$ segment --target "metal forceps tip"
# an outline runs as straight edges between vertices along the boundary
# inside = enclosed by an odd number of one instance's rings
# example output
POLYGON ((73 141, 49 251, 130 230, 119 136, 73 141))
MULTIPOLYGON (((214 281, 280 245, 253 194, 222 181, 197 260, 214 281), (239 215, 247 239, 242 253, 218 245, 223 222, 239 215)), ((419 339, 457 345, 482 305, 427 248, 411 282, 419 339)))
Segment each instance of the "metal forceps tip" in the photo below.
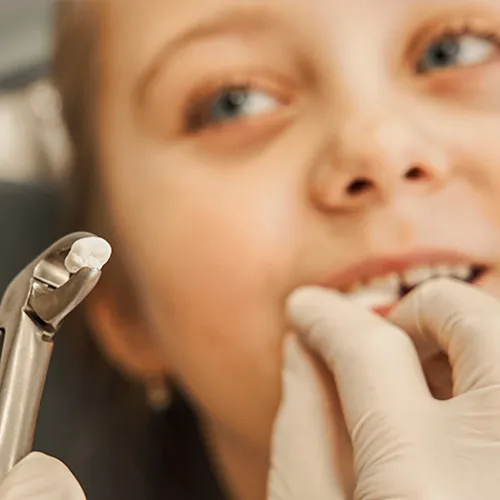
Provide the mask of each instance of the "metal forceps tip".
POLYGON ((15 277, 7 289, 0 304, 0 482, 17 462, 31 452, 40 405, 52 351, 54 335, 66 317, 88 296, 97 284, 101 276, 100 270, 85 266, 73 275, 65 268, 65 258, 72 247, 79 239, 95 236, 88 233, 74 233, 59 240, 44 252, 15 277))

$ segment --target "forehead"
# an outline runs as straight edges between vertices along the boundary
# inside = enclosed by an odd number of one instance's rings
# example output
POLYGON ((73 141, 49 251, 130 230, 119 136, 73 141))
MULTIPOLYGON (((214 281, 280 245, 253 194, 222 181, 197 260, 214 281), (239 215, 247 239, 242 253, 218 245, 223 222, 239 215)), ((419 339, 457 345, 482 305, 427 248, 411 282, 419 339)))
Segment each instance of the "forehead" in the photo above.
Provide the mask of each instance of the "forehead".
POLYGON ((275 19, 287 21, 296 28, 300 25, 317 29, 318 23, 338 29, 347 24, 351 28, 369 23, 373 24, 374 19, 381 23, 388 19, 402 16, 410 9, 420 9, 426 6, 436 7, 459 3, 455 0, 271 0, 212 0, 108 0, 100 4, 104 14, 104 35, 106 40, 118 46, 117 49, 127 54, 128 59, 143 58, 158 45, 203 22, 207 19, 221 17, 230 12, 243 18, 248 14, 252 15, 259 12, 275 19))
POLYGON ((361 20, 376 13, 378 18, 382 17, 400 15, 409 9, 418 10, 433 7, 438 9, 447 6, 492 4, 499 3, 499 0, 341 0, 271 0, 188 0, 104 0, 90 0, 100 6, 112 23, 130 31, 145 33, 155 26, 161 26, 167 29, 178 29, 209 16, 220 14, 227 10, 240 10, 244 16, 244 11, 267 10, 276 15, 292 16, 300 14, 303 21, 320 16, 326 21, 344 20, 349 17, 354 20, 361 20))
POLYGON ((458 7, 469 7, 473 9, 494 5, 500 6, 500 0, 271 0, 105 0, 88 0, 97 2, 101 10, 101 36, 107 71, 116 79, 116 71, 120 72, 125 83, 125 78, 136 79, 145 71, 164 46, 206 25, 215 24, 220 29, 223 23, 236 25, 232 30, 244 29, 244 22, 252 22, 256 29, 260 18, 268 27, 274 25, 284 27, 289 36, 299 35, 324 39, 330 44, 339 45, 362 35, 365 40, 371 38, 375 44, 377 39, 389 36, 395 31, 396 37, 417 19, 458 7))

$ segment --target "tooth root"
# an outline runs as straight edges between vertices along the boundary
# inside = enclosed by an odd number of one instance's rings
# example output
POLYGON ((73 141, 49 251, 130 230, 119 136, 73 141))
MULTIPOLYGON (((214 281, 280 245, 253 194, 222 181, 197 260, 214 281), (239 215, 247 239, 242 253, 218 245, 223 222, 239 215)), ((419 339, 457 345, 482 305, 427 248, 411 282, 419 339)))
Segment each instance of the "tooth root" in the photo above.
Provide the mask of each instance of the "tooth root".
POLYGON ((429 267, 421 267, 419 268, 415 268, 408 271, 403 274, 403 281, 405 285, 411 287, 416 286, 426 280, 431 279, 434 275, 433 270, 429 267))
POLYGON ((65 266, 70 273, 75 273, 84 267, 90 267, 100 270, 107 263, 111 256, 112 250, 110 244, 104 239, 96 237, 87 237, 76 241, 73 245, 65 260, 65 266))

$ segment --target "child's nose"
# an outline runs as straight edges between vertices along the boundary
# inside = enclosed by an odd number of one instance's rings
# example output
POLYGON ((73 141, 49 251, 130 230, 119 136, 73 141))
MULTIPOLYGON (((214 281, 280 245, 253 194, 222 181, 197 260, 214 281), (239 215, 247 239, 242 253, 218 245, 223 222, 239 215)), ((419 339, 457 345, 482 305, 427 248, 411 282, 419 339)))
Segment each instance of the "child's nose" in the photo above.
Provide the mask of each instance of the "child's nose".
POLYGON ((351 127, 349 131, 346 129, 331 142, 327 152, 315 167, 311 183, 312 193, 315 203, 324 211, 352 211, 365 209, 376 203, 389 203, 398 197, 424 196, 439 189, 446 183, 449 173, 446 156, 428 141, 420 137, 418 133, 407 128, 402 124, 397 125, 381 120, 368 122, 365 127, 351 127))

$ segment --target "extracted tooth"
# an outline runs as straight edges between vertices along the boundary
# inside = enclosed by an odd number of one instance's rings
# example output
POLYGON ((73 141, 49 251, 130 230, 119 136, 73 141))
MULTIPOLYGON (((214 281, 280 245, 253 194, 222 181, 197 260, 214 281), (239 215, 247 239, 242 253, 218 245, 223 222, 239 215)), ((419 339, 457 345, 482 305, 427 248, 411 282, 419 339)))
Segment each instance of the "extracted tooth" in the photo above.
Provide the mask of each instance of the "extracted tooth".
POLYGON ((434 275, 432 268, 428 267, 421 267, 417 268, 413 268, 403 274, 403 281, 405 285, 409 287, 413 287, 418 285, 423 282, 433 277, 434 275))
POLYGON ((65 266, 68 271, 73 274, 78 272, 82 268, 87 267, 100 270, 110 259, 112 251, 110 244, 104 239, 96 237, 86 237, 75 242, 69 252, 65 260, 65 266))

